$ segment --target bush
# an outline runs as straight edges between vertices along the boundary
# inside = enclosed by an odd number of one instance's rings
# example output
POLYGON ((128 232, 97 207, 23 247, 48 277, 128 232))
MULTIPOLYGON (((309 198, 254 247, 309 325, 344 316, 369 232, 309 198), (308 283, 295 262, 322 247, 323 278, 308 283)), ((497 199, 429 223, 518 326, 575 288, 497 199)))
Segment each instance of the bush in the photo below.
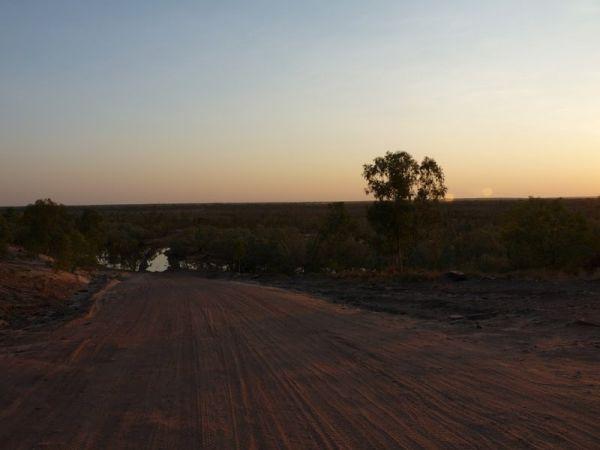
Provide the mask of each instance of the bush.
POLYGON ((57 266, 67 269, 73 269, 79 266, 95 265, 96 255, 93 246, 77 228, 75 220, 67 211, 65 206, 56 203, 49 199, 37 201, 33 204, 26 207, 19 221, 16 242, 20 244, 29 252, 35 254, 44 254, 55 258, 57 266))
POLYGON ((567 210, 561 200, 544 200, 531 198, 514 207, 507 217, 504 232, 504 237, 508 258, 514 269, 526 269, 547 267, 557 269, 582 267, 585 260, 589 258, 593 250, 592 232, 584 216, 567 210))
POLYGON ((125 268, 132 270, 137 270, 143 259, 147 248, 145 244, 145 232, 143 228, 129 223, 120 223, 109 229, 104 247, 104 255, 107 261, 111 264, 118 264, 125 268))
POLYGON ((462 268, 474 271, 496 272, 507 270, 509 266, 506 254, 506 247, 502 237, 501 229, 488 225, 485 226, 478 226, 463 232, 454 242, 454 250, 456 261, 459 261, 462 268))

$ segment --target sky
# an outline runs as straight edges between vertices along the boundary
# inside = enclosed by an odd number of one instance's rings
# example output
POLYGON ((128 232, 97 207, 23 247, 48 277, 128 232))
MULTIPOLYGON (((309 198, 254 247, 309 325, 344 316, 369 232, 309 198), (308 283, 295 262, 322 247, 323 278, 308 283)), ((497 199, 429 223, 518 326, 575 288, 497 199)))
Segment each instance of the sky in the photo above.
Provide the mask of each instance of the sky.
POLYGON ((65 0, 0 0, 0 205, 22 205, 47 196, 65 204, 365 200, 362 165, 387 151, 409 151, 416 159, 431 156, 444 168, 449 191, 452 197, 600 196, 600 0, 408 1, 320 1, 65 0))

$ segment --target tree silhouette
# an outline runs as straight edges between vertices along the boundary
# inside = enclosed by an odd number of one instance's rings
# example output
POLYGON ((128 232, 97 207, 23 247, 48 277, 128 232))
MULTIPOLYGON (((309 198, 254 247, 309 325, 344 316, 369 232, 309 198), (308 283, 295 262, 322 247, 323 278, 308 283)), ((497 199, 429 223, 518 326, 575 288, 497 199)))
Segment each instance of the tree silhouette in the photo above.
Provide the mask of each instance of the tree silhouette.
POLYGON ((402 270, 406 256, 405 249, 415 242, 420 231, 427 226, 424 212, 433 204, 444 198, 447 191, 442 168, 432 159, 427 157, 419 164, 408 152, 387 152, 384 156, 375 158, 373 163, 363 165, 363 176, 367 183, 366 194, 372 194, 377 201, 369 208, 368 215, 369 221, 379 236, 384 237, 384 246, 390 247, 393 251, 395 266, 402 270))
POLYGON ((95 266, 100 242, 90 231, 98 230, 97 226, 96 213, 84 213, 79 223, 67 209, 64 205, 56 203, 50 199, 41 199, 26 207, 18 222, 18 229, 16 239, 16 243, 21 245, 29 252, 33 254, 44 254, 55 258, 57 266, 67 269, 72 269, 82 266, 95 266))

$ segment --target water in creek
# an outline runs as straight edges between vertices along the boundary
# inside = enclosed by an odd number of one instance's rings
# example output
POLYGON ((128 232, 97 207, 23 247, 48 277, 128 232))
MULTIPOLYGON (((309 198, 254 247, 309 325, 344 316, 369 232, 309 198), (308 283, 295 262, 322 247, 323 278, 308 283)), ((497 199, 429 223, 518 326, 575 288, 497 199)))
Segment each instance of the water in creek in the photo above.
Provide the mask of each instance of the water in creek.
MULTIPOLYGON (((170 265, 166 253, 170 248, 162 248, 158 250, 148 258, 145 271, 152 272, 163 272, 169 269, 170 265)), ((112 263, 108 262, 108 258, 106 256, 98 257, 98 263, 110 269, 123 270, 131 270, 118 263, 112 263)), ((141 261, 136 264, 135 271, 139 271, 143 265, 141 261)))
POLYGON ((156 253, 148 261, 148 265, 145 271, 152 272, 163 272, 169 269, 169 262, 166 253, 170 248, 162 248, 156 253))

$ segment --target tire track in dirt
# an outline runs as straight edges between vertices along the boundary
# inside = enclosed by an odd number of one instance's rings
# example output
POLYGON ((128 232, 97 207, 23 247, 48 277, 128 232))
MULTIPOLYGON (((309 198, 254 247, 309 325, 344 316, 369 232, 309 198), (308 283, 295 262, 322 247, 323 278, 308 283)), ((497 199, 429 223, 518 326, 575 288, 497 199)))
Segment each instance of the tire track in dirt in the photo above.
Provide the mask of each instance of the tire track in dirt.
POLYGON ((92 316, 66 325, 24 349, 0 348, 0 442, 7 448, 243 448, 418 448, 535 447, 592 448, 600 447, 600 362, 505 354, 502 349, 450 338, 442 331, 413 319, 346 308, 295 293, 250 285, 207 280, 184 274, 138 274, 105 292, 102 307, 92 316))

